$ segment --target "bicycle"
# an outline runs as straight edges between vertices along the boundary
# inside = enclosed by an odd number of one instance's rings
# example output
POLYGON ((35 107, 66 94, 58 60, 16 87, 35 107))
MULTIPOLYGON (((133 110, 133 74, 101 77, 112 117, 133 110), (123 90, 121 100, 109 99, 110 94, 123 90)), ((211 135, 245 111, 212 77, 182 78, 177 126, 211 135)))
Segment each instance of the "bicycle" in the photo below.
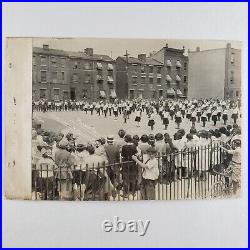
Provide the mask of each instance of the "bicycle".
POLYGON ((216 181, 210 188, 208 194, 208 198, 216 199, 217 198, 227 198, 231 196, 233 192, 232 179, 232 170, 229 166, 229 168, 222 168, 224 167, 217 169, 213 168, 213 172, 218 175, 225 178, 220 178, 220 180, 216 181))

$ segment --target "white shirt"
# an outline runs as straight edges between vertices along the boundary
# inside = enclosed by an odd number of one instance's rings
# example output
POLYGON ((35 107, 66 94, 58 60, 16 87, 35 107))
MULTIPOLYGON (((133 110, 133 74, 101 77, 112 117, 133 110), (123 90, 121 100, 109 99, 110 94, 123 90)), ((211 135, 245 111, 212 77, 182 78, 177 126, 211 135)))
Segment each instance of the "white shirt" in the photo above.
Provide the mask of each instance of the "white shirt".
POLYGON ((155 180, 158 179, 159 175, 159 173, 158 162, 156 158, 152 159, 148 159, 150 158, 144 157, 146 158, 144 162, 144 165, 145 163, 147 167, 143 169, 142 177, 145 179, 155 180))

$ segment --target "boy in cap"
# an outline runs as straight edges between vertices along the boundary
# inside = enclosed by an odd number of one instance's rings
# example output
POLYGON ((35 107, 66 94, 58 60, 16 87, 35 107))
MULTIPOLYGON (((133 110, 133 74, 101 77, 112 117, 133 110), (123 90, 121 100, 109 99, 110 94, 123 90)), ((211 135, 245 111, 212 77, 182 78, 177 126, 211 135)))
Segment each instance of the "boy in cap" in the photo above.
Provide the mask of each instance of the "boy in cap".
POLYGON ((147 157, 145 157, 144 162, 141 162, 135 155, 131 158, 142 168, 143 168, 142 176, 141 189, 141 195, 143 200, 155 200, 155 188, 156 182, 159 176, 159 174, 158 161, 156 157, 157 151, 153 148, 152 147, 147 150, 147 157))
POLYGON ((119 167, 120 167, 118 163, 120 162, 120 150, 118 146, 116 145, 114 145, 114 136, 111 135, 107 137, 107 144, 104 146, 106 153, 109 165, 107 169, 107 173, 111 181, 111 183, 115 186, 113 187, 117 187, 120 182, 119 179, 119 167))
POLYGON ((51 148, 47 146, 46 146, 41 149, 41 153, 42 157, 37 161, 36 165, 36 169, 38 173, 37 176, 37 190, 39 190, 41 194, 41 198, 42 200, 53 199, 53 194, 55 185, 54 180, 54 170, 58 167, 56 167, 55 163, 51 157, 51 148))

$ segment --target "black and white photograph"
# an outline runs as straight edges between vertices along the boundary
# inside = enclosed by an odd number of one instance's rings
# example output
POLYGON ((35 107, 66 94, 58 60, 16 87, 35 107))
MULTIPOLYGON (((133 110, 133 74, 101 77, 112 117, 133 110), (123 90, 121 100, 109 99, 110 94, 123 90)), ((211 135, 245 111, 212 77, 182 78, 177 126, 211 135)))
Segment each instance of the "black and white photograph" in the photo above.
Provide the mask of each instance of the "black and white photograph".
POLYGON ((32 132, 31 190, 30 199, 35 200, 114 201, 211 199, 222 199, 240 196, 241 186, 241 123, 242 115, 241 95, 241 42, 236 41, 208 40, 78 38, 32 38, 32 132))

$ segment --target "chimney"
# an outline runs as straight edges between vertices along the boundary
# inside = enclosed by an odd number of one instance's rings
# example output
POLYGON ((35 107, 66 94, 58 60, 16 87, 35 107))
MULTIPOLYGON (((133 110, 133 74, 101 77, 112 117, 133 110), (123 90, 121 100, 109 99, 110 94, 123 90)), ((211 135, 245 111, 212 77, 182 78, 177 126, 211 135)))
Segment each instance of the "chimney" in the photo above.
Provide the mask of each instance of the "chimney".
POLYGON ((138 57, 138 59, 142 61, 146 61, 146 54, 139 54, 138 57))
POLYGON ((167 42, 165 47, 168 48, 168 44, 167 42))
POLYGON ((47 44, 43 44, 43 49, 49 49, 49 45, 47 44))
POLYGON ((85 54, 87 54, 89 56, 93 56, 93 48, 87 48, 84 50, 85 54))
POLYGON ((231 47, 231 43, 227 43, 227 48, 230 49, 231 47))
POLYGON ((196 52, 200 52, 200 47, 196 47, 196 52))

